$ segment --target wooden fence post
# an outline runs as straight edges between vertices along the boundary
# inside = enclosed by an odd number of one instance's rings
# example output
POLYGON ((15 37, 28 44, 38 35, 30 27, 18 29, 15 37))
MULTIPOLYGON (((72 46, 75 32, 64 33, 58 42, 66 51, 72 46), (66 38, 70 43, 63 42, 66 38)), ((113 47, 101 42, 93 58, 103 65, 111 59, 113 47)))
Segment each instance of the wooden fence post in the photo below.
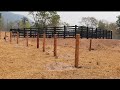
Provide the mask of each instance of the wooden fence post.
POLYGON ((39 48, 39 31, 37 34, 37 48, 39 48))
POLYGON ((103 31, 103 40, 104 38, 104 29, 103 31))
POLYGON ((98 36, 97 33, 97 27, 96 29, 96 40, 98 36))
POLYGON ((25 37, 25 27, 24 29, 24 39, 25 37))
POLYGON ((57 56, 57 34, 54 34, 54 56, 57 56))
POLYGON ((111 40, 112 38, 112 30, 109 32, 111 32, 110 36, 111 34, 111 40))
POLYGON ((79 48, 80 40, 79 42, 80 36, 78 33, 76 36, 76 41, 75 54, 75 67, 78 68, 79 55, 79 48))
POLYGON ((56 27, 54 27, 54 34, 56 34, 56 27))
POLYGON ((75 25, 75 38, 76 40, 77 29, 77 25, 75 25))
POLYGON ((90 44, 89 51, 91 51, 91 49, 92 39, 90 37, 90 44))
POLYGON ((87 26, 87 40, 88 38, 88 32, 89 34, 88 30, 89 28, 87 26))
POLYGON ((31 36, 31 27, 30 29, 30 38, 31 36))
POLYGON ((93 27, 92 29, 92 33, 91 38, 93 38, 93 27))
POLYGON ((81 25, 81 30, 80 35, 82 39, 83 36, 83 27, 81 25))
POLYGON ((26 45, 28 48, 28 32, 25 34, 27 34, 26 37, 26 45))
POLYGON ((5 32, 5 37, 4 38, 6 42, 6 30, 5 32))
POLYGON ((44 32, 43 37, 43 52, 45 52, 45 42, 46 34, 44 32))
POLYGON ((64 40, 66 37, 66 33, 65 35, 66 30, 66 26, 64 26, 64 40))
POLYGON ((106 40, 107 38, 107 29, 106 31, 106 40))
POLYGON ((101 28, 100 31, 100 37, 99 37, 101 40, 101 28))
POLYGON ((12 31, 10 31, 10 44, 12 41, 12 31))
POLYGON ((18 45, 19 34, 18 30, 17 33, 17 43, 18 45))

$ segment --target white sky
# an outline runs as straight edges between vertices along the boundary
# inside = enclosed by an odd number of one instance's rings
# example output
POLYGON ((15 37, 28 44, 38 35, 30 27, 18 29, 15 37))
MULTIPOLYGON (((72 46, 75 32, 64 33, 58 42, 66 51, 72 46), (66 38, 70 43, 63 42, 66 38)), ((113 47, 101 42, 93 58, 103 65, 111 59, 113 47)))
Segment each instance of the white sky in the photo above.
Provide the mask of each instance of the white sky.
MULTIPOLYGON (((92 17, 94 17, 99 20, 102 19, 106 20, 110 22, 116 22, 117 19, 116 16, 120 15, 120 12, 111 12, 113 11, 109 12, 105 11, 104 12, 96 11, 97 12, 88 11, 90 12, 84 11, 85 12, 81 11, 64 11, 60 12, 59 10, 58 14, 60 15, 62 21, 69 23, 71 25, 79 25, 79 23, 82 17, 89 17, 87 16, 92 17)), ((27 16, 30 18, 30 15, 29 17, 28 12, 14 12, 12 13, 21 14, 27 16)))

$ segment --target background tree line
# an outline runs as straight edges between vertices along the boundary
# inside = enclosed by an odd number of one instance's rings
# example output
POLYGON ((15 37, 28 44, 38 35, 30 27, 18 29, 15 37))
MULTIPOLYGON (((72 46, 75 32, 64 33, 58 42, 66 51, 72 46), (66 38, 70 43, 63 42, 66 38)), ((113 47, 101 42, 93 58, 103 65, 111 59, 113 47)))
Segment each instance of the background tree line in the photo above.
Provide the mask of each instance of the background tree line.
MULTIPOLYGON (((7 30, 9 30, 11 28, 27 28, 34 27, 41 28, 49 26, 53 26, 53 27, 62 25, 62 26, 64 25, 69 26, 69 23, 63 22, 61 21, 60 16, 56 11, 39 11, 33 12, 34 11, 30 12, 29 13, 28 15, 32 17, 34 21, 33 20, 32 25, 29 21, 28 18, 24 17, 20 19, 22 20, 18 20, 14 22, 8 22, 7 25, 7 30)), ((117 18, 117 21, 115 22, 109 22, 105 20, 98 20, 94 17, 82 17, 82 18, 79 23, 80 23, 80 26, 86 26, 96 28, 100 28, 104 30, 112 30, 113 32, 114 39, 115 38, 120 38, 120 29, 119 31, 120 23, 120 16, 115 17, 117 18)), ((0 14, 0 30, 1 30, 5 29, 4 24, 4 18, 2 18, 1 12, 0 14)))

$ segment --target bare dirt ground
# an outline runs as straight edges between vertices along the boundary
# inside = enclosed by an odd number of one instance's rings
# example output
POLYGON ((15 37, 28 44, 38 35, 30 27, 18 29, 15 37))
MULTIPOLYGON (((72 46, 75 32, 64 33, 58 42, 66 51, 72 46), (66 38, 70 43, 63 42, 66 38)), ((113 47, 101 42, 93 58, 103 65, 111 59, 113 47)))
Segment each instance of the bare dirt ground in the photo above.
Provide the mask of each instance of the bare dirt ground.
POLYGON ((41 37, 40 42, 40 48, 37 48, 36 43, 36 38, 29 38, 29 45, 27 48, 26 43, 26 39, 24 38, 20 38, 19 40, 19 44, 16 44, 16 38, 12 38, 12 42, 10 45, 9 37, 9 33, 7 33, 7 41, 4 40, 4 32, 2 32, 2 35, 0 41, 0 78, 3 79, 119 79, 120 77, 120 40, 115 40, 97 39, 93 39, 92 42, 92 49, 94 50, 90 51, 88 50, 89 46, 89 39, 80 39, 80 51, 79 68, 75 68, 74 66, 75 50, 75 39, 71 38, 64 39, 60 38, 58 40, 58 44, 57 51, 58 57, 54 57, 53 54, 53 39, 51 38, 47 38, 46 41, 46 47, 45 52, 42 52, 42 48, 43 42, 42 44, 43 39, 41 37))

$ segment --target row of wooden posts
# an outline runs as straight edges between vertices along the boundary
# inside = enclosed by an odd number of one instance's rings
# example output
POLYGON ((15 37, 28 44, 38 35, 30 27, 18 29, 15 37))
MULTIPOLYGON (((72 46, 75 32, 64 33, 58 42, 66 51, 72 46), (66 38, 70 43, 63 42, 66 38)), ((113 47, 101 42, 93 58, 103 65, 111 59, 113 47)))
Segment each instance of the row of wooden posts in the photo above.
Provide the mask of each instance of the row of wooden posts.
MULTIPOLYGON (((76 34, 76 38, 75 47, 75 67, 78 68, 79 64, 78 66, 79 58, 79 53, 80 39, 80 34, 76 34)), ((56 58, 57 54, 57 34, 54 34, 54 55, 56 58)), ((44 32, 43 37, 43 52, 45 52, 45 44, 46 40, 45 42, 46 38, 46 34, 44 32)), ((37 35, 37 48, 39 48, 39 32, 37 35)), ((26 39, 26 45, 28 48, 28 34, 27 32, 26 39)), ((19 42, 19 32, 17 32, 17 45, 19 42)), ((10 44, 12 41, 12 33, 10 30, 10 44)), ((92 39, 90 39, 90 44, 89 51, 91 51, 91 47, 92 39)), ((6 31, 5 33, 5 37, 6 37, 6 31)), ((7 39, 5 39, 5 40, 6 40, 7 39)))

